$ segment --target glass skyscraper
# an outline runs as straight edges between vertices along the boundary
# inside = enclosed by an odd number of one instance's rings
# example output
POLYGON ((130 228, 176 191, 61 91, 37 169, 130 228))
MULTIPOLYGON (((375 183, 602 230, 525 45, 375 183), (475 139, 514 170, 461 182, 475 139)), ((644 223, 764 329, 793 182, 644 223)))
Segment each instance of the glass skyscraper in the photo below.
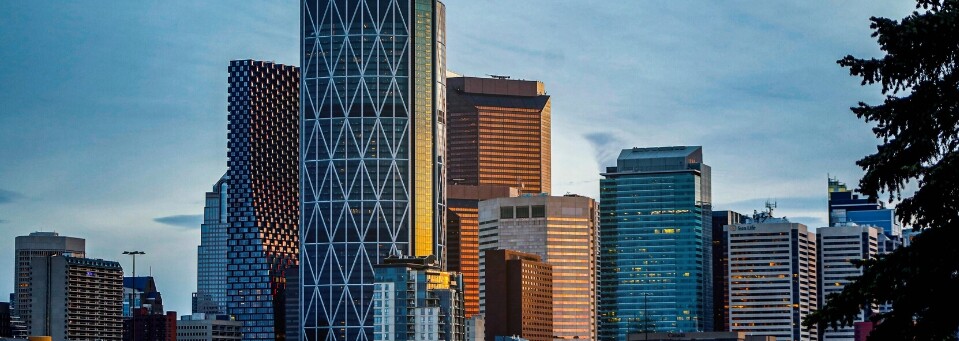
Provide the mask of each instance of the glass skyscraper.
POLYGON ((897 238, 902 237, 902 228, 896 220, 894 209, 886 208, 883 203, 874 198, 862 197, 847 188, 846 184, 829 177, 828 188, 829 226, 843 226, 852 223, 857 225, 874 226, 881 228, 886 236, 897 238))
POLYGON ((436 0, 303 0, 301 11, 303 81, 301 99, 301 206, 302 218, 301 317, 304 340, 373 340, 373 300, 374 266, 388 256, 435 256, 443 268, 445 197, 445 68, 444 5, 436 0))
POLYGON ((711 330, 712 277, 711 256, 711 168, 703 163, 701 146, 681 146, 675 147, 641 148, 624 149, 619 156, 615 167, 608 167, 600 184, 600 238, 599 318, 601 340, 625 340, 628 333, 641 331, 684 332, 711 330))
POLYGON ((198 247, 197 280, 197 291, 193 299, 193 313, 201 313, 217 315, 226 314, 227 298, 227 266, 228 221, 227 199, 229 176, 224 174, 213 187, 211 192, 207 192, 205 196, 204 219, 201 229, 201 243, 198 247))
POLYGON ((286 328, 286 273, 297 269, 299 246, 299 204, 299 153, 298 144, 299 122, 299 71, 296 67, 260 61, 237 60, 231 62, 229 68, 229 114, 227 210, 228 233, 227 280, 228 313, 243 323, 243 340, 284 340, 286 328))

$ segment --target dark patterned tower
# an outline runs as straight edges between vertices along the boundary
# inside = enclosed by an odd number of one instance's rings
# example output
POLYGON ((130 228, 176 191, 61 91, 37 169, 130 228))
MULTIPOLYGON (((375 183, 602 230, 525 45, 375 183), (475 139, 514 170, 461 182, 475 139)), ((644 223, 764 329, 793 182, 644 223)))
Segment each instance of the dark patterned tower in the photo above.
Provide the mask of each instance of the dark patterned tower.
POLYGON ((228 217, 228 313, 243 323, 243 340, 285 340, 286 277, 287 271, 297 271, 299 246, 299 190, 298 153, 299 72, 296 67, 251 60, 237 60, 230 63, 229 113, 228 217))
POLYGON ((444 265, 445 173, 445 68, 444 5, 435 0, 302 0, 302 56, 303 75, 301 151, 302 155, 302 230, 303 250, 301 314, 305 340, 373 340, 373 301, 374 265, 391 255, 434 256, 444 265))

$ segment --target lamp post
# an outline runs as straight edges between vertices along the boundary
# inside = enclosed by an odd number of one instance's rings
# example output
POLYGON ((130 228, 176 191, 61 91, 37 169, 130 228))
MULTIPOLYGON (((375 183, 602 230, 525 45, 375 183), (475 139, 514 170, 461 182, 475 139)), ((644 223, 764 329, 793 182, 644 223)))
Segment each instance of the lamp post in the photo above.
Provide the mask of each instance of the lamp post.
POLYGON ((136 256, 146 254, 142 251, 124 251, 123 254, 132 256, 132 267, 131 294, 130 298, 129 309, 131 316, 131 323, 132 327, 131 332, 132 340, 136 341, 136 326, 135 319, 136 315, 134 312, 134 298, 136 294, 136 256))

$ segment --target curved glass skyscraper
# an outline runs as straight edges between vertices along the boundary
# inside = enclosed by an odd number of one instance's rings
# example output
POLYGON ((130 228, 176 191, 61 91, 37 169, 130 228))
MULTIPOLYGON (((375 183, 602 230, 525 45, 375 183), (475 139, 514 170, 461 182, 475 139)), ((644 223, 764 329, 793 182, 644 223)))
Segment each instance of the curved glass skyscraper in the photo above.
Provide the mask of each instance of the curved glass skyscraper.
POLYGON ((302 0, 301 176, 302 306, 303 340, 373 340, 373 267, 389 255, 425 256, 433 255, 441 259, 443 254, 445 122, 445 80, 444 5, 436 0, 302 0))

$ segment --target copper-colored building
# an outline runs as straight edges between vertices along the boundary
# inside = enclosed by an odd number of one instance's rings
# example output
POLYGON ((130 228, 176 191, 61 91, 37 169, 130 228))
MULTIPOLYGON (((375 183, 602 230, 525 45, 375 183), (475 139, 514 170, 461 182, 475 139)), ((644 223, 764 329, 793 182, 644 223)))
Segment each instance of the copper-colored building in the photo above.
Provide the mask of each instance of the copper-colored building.
POLYGON ((485 185, 480 186, 460 185, 449 185, 447 189, 448 201, 446 237, 447 241, 447 264, 448 270, 462 273, 463 277, 465 316, 467 318, 479 313, 479 237, 478 204, 480 200, 504 197, 518 197, 518 190, 513 187, 485 185))
POLYGON ((498 336, 517 336, 532 341, 553 341, 553 312, 552 265, 542 262, 540 256, 511 250, 485 250, 487 287, 485 341, 493 341, 498 336))
POLYGON ((451 184, 476 185, 501 185, 519 188, 522 193, 551 192, 551 153, 550 99, 542 82, 496 78, 448 77, 447 150, 447 177, 451 184))

